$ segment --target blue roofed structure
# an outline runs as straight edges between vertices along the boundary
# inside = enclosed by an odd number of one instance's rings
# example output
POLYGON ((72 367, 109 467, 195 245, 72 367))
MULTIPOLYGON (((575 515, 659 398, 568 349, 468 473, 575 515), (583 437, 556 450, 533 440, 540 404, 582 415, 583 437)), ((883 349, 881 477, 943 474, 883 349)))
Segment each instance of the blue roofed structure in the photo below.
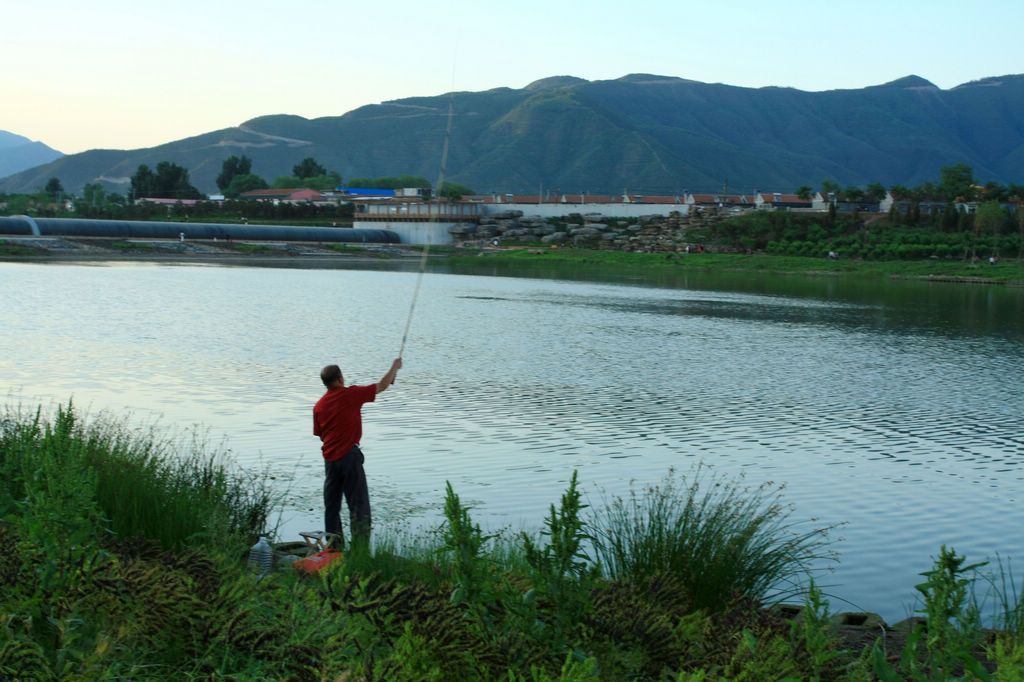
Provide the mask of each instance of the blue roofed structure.
POLYGON ((336 191, 347 194, 351 196, 372 197, 394 197, 397 192, 393 189, 359 188, 349 187, 337 187, 336 191))

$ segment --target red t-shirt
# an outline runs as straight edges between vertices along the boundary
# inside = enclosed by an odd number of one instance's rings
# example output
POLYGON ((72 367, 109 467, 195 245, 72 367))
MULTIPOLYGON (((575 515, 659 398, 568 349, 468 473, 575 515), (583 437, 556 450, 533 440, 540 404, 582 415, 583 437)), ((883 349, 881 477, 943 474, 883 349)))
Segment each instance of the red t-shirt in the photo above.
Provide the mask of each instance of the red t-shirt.
POLYGON ((375 383, 367 386, 352 386, 329 389, 317 402, 313 410, 313 418, 314 434, 322 439, 322 452, 325 461, 333 461, 341 458, 360 442, 362 434, 361 409, 363 404, 374 401, 377 392, 375 383))

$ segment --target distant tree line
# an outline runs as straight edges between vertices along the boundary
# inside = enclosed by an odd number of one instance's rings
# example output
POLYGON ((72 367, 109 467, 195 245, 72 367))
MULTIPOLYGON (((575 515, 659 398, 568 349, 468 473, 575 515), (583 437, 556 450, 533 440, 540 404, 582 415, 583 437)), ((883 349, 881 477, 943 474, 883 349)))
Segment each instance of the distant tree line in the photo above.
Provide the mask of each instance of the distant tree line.
POLYGON ((915 221, 899 219, 898 214, 867 222, 859 212, 837 213, 834 206, 824 213, 803 213, 784 211, 753 211, 689 232, 692 240, 715 246, 722 251, 743 252, 763 252, 779 255, 825 257, 832 253, 844 258, 859 258, 870 260, 962 259, 1011 257, 1024 258, 1024 209, 1012 212, 998 201, 991 200, 980 204, 973 215, 951 203, 939 207, 936 212, 915 221))
POLYGON ((355 208, 350 204, 321 204, 309 202, 273 202, 257 200, 230 199, 223 201, 200 201, 189 205, 181 204, 164 205, 147 202, 128 204, 110 202, 97 206, 77 202, 74 216, 83 218, 126 220, 180 220, 235 223, 248 222, 285 223, 301 221, 306 224, 336 225, 338 221, 351 221, 355 208))
MULTIPOLYGON (((291 176, 279 176, 269 185, 260 177, 251 172, 252 160, 245 156, 231 156, 224 163, 216 182, 219 189, 229 198, 235 198, 246 192, 261 189, 273 189, 306 188, 318 190, 330 190, 342 186, 342 177, 335 171, 329 171, 312 157, 308 157, 293 167, 291 176)), ((372 189, 432 188, 431 183, 424 177, 405 174, 398 176, 387 176, 375 178, 351 178, 348 183, 349 187, 372 189)), ((446 181, 441 184, 440 195, 457 200, 465 195, 474 193, 471 189, 460 184, 446 181)))
MULTIPOLYGON (((137 200, 147 198, 201 200, 205 197, 190 181, 188 170, 172 162, 160 161, 154 169, 145 164, 139 166, 130 179, 130 187, 125 196, 107 191, 100 182, 85 184, 81 196, 76 198, 66 194, 59 178, 51 178, 44 188, 33 194, 0 195, 0 200, 6 200, 9 210, 46 216, 63 212, 57 201, 66 198, 75 198, 75 213, 93 214, 146 215, 151 209, 147 207, 130 209, 137 200)), ((312 157, 307 157, 294 166, 291 175, 279 176, 270 183, 252 171, 252 158, 233 155, 225 160, 216 179, 217 188, 228 199, 236 199, 246 192, 263 189, 297 189, 332 190, 342 185, 342 178, 338 172, 328 170, 312 157)), ((353 178, 348 184, 353 187, 386 189, 421 188, 431 191, 431 184, 425 177, 406 175, 371 178, 353 178)), ((441 185, 439 194, 455 201, 474 192, 471 188, 446 180, 441 185)))
MULTIPOLYGON (((822 181, 820 191, 830 202, 825 213, 750 212, 694 232, 694 238, 726 250, 823 257, 831 252, 865 259, 922 258, 968 258, 1017 254, 1024 258, 1024 210, 1012 210, 1024 197, 1024 185, 989 182, 980 186, 970 166, 960 163, 942 167, 939 180, 911 187, 870 183, 865 188, 840 186, 832 181, 822 181), (841 211, 838 206, 882 200, 889 192, 896 200, 885 219, 866 220, 862 213, 841 211)), ((228 200, 169 205, 134 201, 141 198, 202 199, 203 195, 190 183, 188 170, 170 162, 159 162, 153 170, 142 164, 131 178, 129 197, 106 191, 101 182, 86 184, 79 198, 69 196, 56 176, 34 194, 0 195, 10 215, 22 213, 43 216, 67 215, 63 201, 74 198, 74 215, 89 218, 148 220, 153 219, 189 219, 222 222, 256 221, 261 222, 331 222, 352 219, 354 206, 239 200, 241 194, 255 189, 290 188, 333 189, 342 185, 341 177, 309 156, 293 167, 291 176, 278 176, 271 185, 253 172, 251 158, 233 155, 224 161, 216 183, 228 200)), ((374 189, 432 188, 426 177, 407 175, 351 179, 348 186, 374 189)), ((446 181, 438 193, 453 200, 474 192, 466 186, 446 181)), ((796 190, 800 197, 810 199, 815 190, 805 185, 796 190)))
MULTIPOLYGON (((856 186, 841 188, 838 183, 829 180, 821 181, 821 194, 841 202, 880 201, 889 193, 898 200, 922 203, 950 203, 984 201, 1006 202, 1015 199, 1024 199, 1024 185, 1012 183, 1006 186, 992 180, 982 185, 974 176, 973 169, 965 162, 941 167, 939 182, 927 181, 912 188, 896 183, 887 188, 881 183, 869 183, 864 190, 856 186)), ((811 187, 804 185, 797 189, 796 195, 809 200, 815 192, 811 187)))
POLYGON ((163 161, 158 163, 155 172, 146 165, 140 165, 135 173, 131 178, 131 199, 152 198, 187 199, 193 200, 206 198, 203 194, 190 183, 188 170, 171 162, 163 161))
POLYGON ((305 188, 319 190, 335 189, 341 182, 341 175, 334 171, 328 171, 312 157, 307 157, 293 167, 291 176, 278 176, 271 185, 251 171, 252 159, 233 155, 223 162, 222 169, 216 180, 217 187, 228 198, 236 198, 247 192, 264 189, 296 189, 305 188))
MULTIPOLYGON (((803 213, 763 211, 751 212, 715 224, 703 230, 696 238, 725 250, 744 252, 764 251, 772 254, 823 257, 831 253, 847 257, 875 260, 932 258, 949 259, 997 258, 1008 256, 1024 257, 1024 210, 1020 210, 1024 185, 991 182, 981 185, 968 164, 960 163, 942 167, 938 182, 929 181, 912 188, 897 184, 886 188, 880 183, 869 183, 865 189, 857 187, 842 188, 834 181, 822 181, 820 193, 830 202, 826 213, 803 213), (878 203, 889 193, 895 200, 885 219, 870 219, 857 210, 860 202, 878 203), (844 205, 852 210, 840 212, 839 207, 844 205)), ((815 190, 805 185, 797 190, 796 194, 807 201, 813 196, 815 190)))

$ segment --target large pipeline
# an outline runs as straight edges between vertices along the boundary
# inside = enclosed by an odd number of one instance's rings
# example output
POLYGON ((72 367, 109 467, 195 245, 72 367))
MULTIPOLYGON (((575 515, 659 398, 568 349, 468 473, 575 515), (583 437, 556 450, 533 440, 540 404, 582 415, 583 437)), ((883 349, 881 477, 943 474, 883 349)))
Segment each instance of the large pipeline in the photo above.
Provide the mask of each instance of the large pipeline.
POLYGON ((340 243, 401 243, 400 237, 391 230, 268 225, 198 223, 48 218, 34 218, 27 216, 0 217, 0 234, 13 235, 178 239, 182 233, 189 239, 226 239, 340 243))

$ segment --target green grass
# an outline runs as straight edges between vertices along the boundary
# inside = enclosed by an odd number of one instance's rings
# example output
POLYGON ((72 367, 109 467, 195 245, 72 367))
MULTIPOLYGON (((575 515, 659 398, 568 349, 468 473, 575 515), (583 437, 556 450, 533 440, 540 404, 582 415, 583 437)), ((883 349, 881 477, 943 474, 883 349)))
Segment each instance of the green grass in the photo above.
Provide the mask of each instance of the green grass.
POLYGON ((260 244, 233 243, 229 246, 232 250, 251 253, 267 253, 275 250, 271 247, 266 245, 260 244))
POLYGON ((974 567, 946 549, 920 589, 930 627, 917 631, 908 654, 842 650, 830 628, 828 608, 819 591, 810 588, 803 618, 789 623, 759 600, 792 596, 816 558, 826 557, 829 525, 794 523, 776 485, 750 487, 698 468, 683 476, 670 471, 662 483, 588 508, 578 491, 576 474, 538 533, 483 532, 450 484, 445 501, 446 523, 436 531, 401 535, 374 532, 375 546, 354 549, 318 576, 305 576, 287 566, 260 579, 246 569, 247 548, 266 527, 272 503, 268 472, 240 473, 196 436, 172 437, 103 416, 87 421, 69 405, 50 413, 7 408, 0 420, 0 679, 106 680, 251 679, 523 680, 815 680, 948 679, 952 665, 977 673, 984 658, 999 664, 998 680, 1022 679, 1024 664, 1021 599, 1008 567, 988 577, 1002 631, 994 640, 977 640, 974 567))
POLYGON ((743 271, 841 276, 931 278, 977 280, 1019 285, 1024 284, 1024 262, 1003 259, 995 264, 942 260, 908 261, 871 261, 817 258, 760 254, 729 254, 719 253, 659 254, 544 247, 517 249, 451 257, 452 263, 466 266, 503 265, 524 267, 533 265, 570 266, 596 271, 640 271, 651 273, 691 269, 714 271, 743 271))
POLYGON ((359 247, 342 244, 332 243, 327 243, 323 245, 330 249, 341 252, 350 253, 362 253, 368 250, 364 247, 359 247))
POLYGON ((828 549, 828 536, 836 525, 801 525, 790 519, 792 509, 781 501, 782 487, 768 483, 748 487, 740 480, 730 480, 711 474, 706 467, 700 466, 682 476, 671 470, 661 483, 638 491, 631 485, 627 495, 613 497, 598 508, 593 526, 597 553, 606 572, 613 579, 635 582, 646 576, 672 575, 681 579, 693 607, 713 611, 726 608, 736 593, 764 600, 788 598, 804 589, 816 563, 836 558, 828 549))
POLYGON ((158 246, 148 243, 115 241, 110 244, 110 247, 115 249, 132 250, 155 250, 158 246))
MULTIPOLYGON (((446 245, 433 244, 429 246, 429 254, 440 255, 456 255, 464 253, 464 249, 458 247, 446 245)), ((411 244, 403 246, 407 249, 414 252, 421 252, 428 248, 424 245, 411 244)))
POLYGON ((322 245, 332 250, 342 253, 355 254, 381 259, 387 259, 393 256, 388 253, 360 246, 354 246, 346 244, 326 243, 322 245))
POLYGON ((1005 560, 1001 557, 996 557, 996 570, 992 570, 985 578, 991 587, 990 593, 993 600, 993 621, 999 629, 1011 632, 1024 633, 1024 585, 1018 585, 1009 560, 1005 560))
POLYGON ((266 478, 234 469, 222 453, 210 453, 195 433, 188 440, 163 436, 155 431, 140 433, 127 424, 104 417, 85 423, 70 404, 59 407, 49 423, 40 410, 28 415, 9 409, 0 421, 0 443, 3 452, 0 461, 0 513, 10 513, 29 500, 28 511, 42 510, 48 505, 58 505, 70 524, 80 519, 100 524, 100 531, 126 537, 146 537, 171 550, 188 544, 216 545, 229 537, 246 542, 263 531, 274 501, 266 478))
POLYGON ((35 255, 45 253, 45 250, 34 247, 23 245, 10 243, 5 240, 0 239, 0 255, 7 256, 20 256, 35 255))

